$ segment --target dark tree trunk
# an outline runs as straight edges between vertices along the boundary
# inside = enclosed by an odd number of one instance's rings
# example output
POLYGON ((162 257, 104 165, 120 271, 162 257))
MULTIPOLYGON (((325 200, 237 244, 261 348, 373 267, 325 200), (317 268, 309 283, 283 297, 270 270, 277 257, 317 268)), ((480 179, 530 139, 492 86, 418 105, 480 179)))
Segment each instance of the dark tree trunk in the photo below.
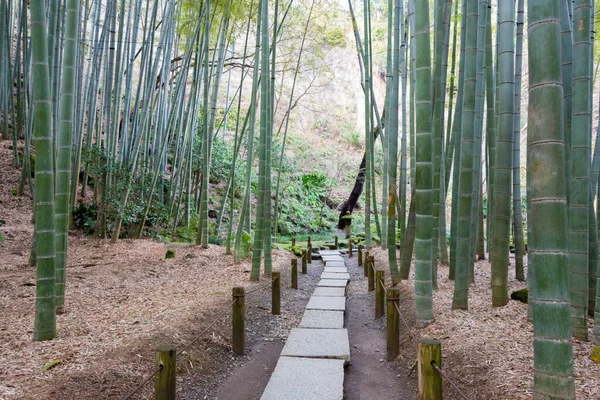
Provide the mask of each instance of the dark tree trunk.
MULTIPOLYGON (((351 214, 362 194, 364 188, 366 169, 366 151, 363 156, 355 182, 354 186, 348 199, 343 204, 341 208, 337 228, 340 229, 345 229, 347 224, 351 224, 351 219, 342 218, 350 213, 351 214)), ((378 126, 373 130, 374 141, 377 139, 380 133, 378 126)), ((382 119, 386 117, 384 111, 382 119)))

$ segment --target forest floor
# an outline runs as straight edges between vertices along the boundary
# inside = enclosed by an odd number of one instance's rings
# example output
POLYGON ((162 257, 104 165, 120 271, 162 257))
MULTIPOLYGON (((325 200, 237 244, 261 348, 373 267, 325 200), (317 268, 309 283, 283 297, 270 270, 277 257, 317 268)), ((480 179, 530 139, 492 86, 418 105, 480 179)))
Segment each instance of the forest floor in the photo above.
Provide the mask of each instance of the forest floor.
MULTIPOLYGON (((442 341, 443 369, 469 399, 498 399, 507 400, 528 399, 532 398, 533 378, 533 325, 527 321, 527 304, 511 300, 507 306, 495 308, 491 307, 491 265, 486 259, 475 263, 475 284, 469 287, 469 311, 451 310, 455 282, 448 279, 448 267, 443 265, 438 266, 438 289, 433 291, 435 321, 424 329, 415 329, 414 300, 414 263, 408 281, 401 284, 400 307, 416 338, 436 338, 442 341)), ((600 399, 600 367, 590 360, 591 343, 573 340, 576 391, 578 399, 600 399)), ((410 366, 417 358, 417 348, 401 322, 400 331, 401 360, 407 359, 410 366)), ((509 273, 509 292, 527 287, 526 283, 515 280, 514 257, 511 253, 509 273)), ((388 250, 372 249, 370 255, 374 255, 378 268, 388 268, 388 250)), ((444 398, 455 399, 461 398, 448 383, 444 381, 444 398)), ((589 337, 592 337, 593 318, 589 318, 589 337)), ((398 374, 407 374, 406 369, 398 368, 398 374)), ((389 272, 386 272, 386 282, 390 282, 389 272)))

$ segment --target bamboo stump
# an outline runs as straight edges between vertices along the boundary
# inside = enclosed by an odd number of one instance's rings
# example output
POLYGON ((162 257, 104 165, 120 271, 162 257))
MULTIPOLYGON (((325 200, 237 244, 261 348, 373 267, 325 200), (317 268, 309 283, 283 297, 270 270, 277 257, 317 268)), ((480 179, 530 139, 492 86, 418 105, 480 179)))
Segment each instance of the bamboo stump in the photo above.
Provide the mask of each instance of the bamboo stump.
POLYGON ((358 245, 358 265, 359 267, 363 265, 362 254, 362 245, 358 245))
POLYGON ((272 315, 280 315, 281 293, 280 272, 272 272, 272 315))
POLYGON ((390 361, 394 360, 399 354, 399 315, 396 307, 399 301, 399 289, 394 287, 387 289, 387 344, 387 360, 390 361))
POLYGON ((369 258, 368 279, 368 291, 373 291, 375 290, 374 279, 375 272, 374 268, 374 256, 370 256, 369 258))
POLYGON ((376 271, 375 304, 375 319, 380 318, 384 313, 385 291, 384 287, 385 285, 385 271, 381 270, 376 271))
POLYGON ((291 260, 291 287, 294 289, 298 289, 298 259, 295 258, 291 260))
POLYGON ((176 350, 175 346, 169 345, 158 346, 156 350, 156 367, 159 371, 155 376, 154 384, 155 400, 175 400, 176 396, 176 350))
POLYGON ((308 253, 307 249, 303 249, 302 252, 302 274, 307 274, 307 263, 308 253))
POLYGON ((244 351, 245 331, 245 317, 244 313, 245 309, 245 289, 242 287, 235 287, 232 291, 232 296, 235 301, 232 308, 232 348, 235 354, 242 355, 244 351))
POLYGON ((432 361, 441 369, 442 365, 441 342, 436 339, 420 339, 418 347, 418 385, 419 391, 418 400, 442 400, 442 375, 432 367, 432 361))

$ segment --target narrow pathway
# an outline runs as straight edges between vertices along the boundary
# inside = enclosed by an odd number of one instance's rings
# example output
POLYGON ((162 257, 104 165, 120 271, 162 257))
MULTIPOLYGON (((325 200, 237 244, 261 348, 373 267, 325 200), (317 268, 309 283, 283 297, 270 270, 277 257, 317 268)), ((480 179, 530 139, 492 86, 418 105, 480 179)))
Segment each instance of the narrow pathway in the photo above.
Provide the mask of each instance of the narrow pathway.
POLYGON ((411 343, 401 342, 401 356, 393 362, 386 362, 386 318, 385 314, 378 319, 374 318, 374 292, 367 292, 367 280, 364 276, 363 267, 358 267, 357 256, 346 260, 347 267, 351 278, 347 291, 346 314, 348 332, 351 345, 352 363, 345 371, 344 392, 344 400, 353 400, 390 399, 412 400, 417 398, 416 387, 416 373, 410 373, 412 364, 416 359, 411 343))
POLYGON ((320 251, 321 258, 325 267, 313 295, 309 301, 299 327, 292 330, 282 351, 276 367, 260 400, 302 399, 341 400, 344 394, 344 366, 350 363, 350 349, 347 329, 344 328, 344 313, 346 309, 346 290, 350 277, 344 259, 338 250, 320 251))

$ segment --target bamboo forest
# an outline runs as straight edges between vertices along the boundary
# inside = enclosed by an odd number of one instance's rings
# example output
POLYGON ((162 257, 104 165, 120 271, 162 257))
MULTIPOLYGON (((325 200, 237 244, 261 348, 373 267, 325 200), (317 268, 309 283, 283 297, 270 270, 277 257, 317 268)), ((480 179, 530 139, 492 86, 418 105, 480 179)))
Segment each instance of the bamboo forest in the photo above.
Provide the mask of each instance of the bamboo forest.
POLYGON ((591 0, 0 0, 0 395, 0 399, 251 399, 272 400, 483 399, 600 400, 600 43, 595 43, 595 25, 600 25, 600 11, 591 0))

